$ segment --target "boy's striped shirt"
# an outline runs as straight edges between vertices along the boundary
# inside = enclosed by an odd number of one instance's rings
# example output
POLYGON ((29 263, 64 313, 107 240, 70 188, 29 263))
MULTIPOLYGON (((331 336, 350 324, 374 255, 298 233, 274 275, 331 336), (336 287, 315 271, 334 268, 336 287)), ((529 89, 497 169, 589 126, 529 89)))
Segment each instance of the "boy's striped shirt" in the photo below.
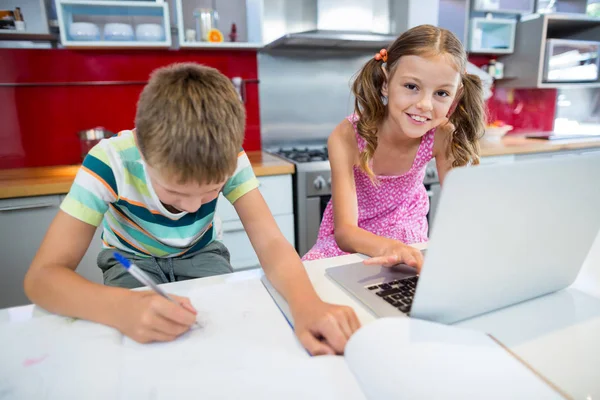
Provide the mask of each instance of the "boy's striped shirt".
MULTIPOLYGON (((172 257, 194 252, 200 250, 214 239, 216 235, 213 222, 217 200, 204 204, 196 213, 170 213, 160 202, 153 189, 145 171, 145 166, 134 140, 132 131, 123 131, 117 136, 103 140, 90 151, 77 174, 69 193, 61 205, 61 209, 68 214, 80 220, 95 226, 103 225, 103 247, 114 248, 141 256, 172 257)), ((237 168, 233 176, 227 181, 222 190, 223 195, 232 203, 259 185, 246 154, 242 150, 238 156, 237 168)))

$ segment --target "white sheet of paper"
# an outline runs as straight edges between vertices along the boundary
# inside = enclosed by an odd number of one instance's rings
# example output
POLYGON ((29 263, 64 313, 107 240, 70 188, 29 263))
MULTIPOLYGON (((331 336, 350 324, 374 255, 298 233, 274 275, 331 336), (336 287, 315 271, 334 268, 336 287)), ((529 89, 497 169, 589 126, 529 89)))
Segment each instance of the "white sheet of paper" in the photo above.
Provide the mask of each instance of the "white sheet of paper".
POLYGON ((190 398, 246 398, 261 399, 270 398, 303 399, 364 399, 342 357, 320 358, 311 358, 298 342, 293 331, 259 280, 247 280, 201 288, 187 294, 198 311, 198 317, 201 327, 192 330, 173 342, 141 345, 125 337, 123 358, 125 367, 121 398, 183 399, 190 398))
POLYGON ((44 316, 27 321, 3 325, 0 331, 0 399, 62 399, 81 398, 98 399, 117 398, 120 377, 119 364, 122 335, 114 329, 91 322, 56 316, 44 316))
POLYGON ((351 338, 346 348, 346 362, 357 379, 363 391, 369 399, 389 399, 402 397, 408 399, 469 399, 474 398, 497 399, 563 399, 560 395, 486 335, 478 332, 409 318, 383 318, 366 325, 351 338))

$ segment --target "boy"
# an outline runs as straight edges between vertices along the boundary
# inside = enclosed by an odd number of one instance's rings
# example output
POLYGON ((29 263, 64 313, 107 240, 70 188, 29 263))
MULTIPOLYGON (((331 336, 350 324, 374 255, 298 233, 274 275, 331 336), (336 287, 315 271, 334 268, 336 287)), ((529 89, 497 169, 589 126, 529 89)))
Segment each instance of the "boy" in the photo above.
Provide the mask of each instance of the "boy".
POLYGON ((245 125, 245 111, 231 82, 217 70, 186 62, 155 70, 139 98, 134 131, 122 131, 118 136, 102 141, 90 151, 78 173, 69 193, 48 231, 25 278, 25 292, 32 301, 51 312, 90 320, 112 326, 138 342, 170 341, 188 330, 195 319, 196 312, 188 298, 176 297, 181 305, 174 304, 150 291, 132 291, 124 289, 141 285, 113 259, 112 252, 116 250, 133 260, 159 283, 169 282, 231 272, 228 250, 219 242, 214 240, 215 234, 212 224, 218 195, 221 191, 236 209, 268 278, 289 303, 295 322, 295 332, 303 346, 312 354, 341 354, 350 335, 360 326, 357 317, 350 308, 324 303, 318 298, 294 249, 283 237, 258 189, 258 182, 242 147, 245 125), (105 285, 94 284, 74 272, 87 249, 97 227, 103 221, 103 250, 98 257, 99 267, 103 270, 105 285))

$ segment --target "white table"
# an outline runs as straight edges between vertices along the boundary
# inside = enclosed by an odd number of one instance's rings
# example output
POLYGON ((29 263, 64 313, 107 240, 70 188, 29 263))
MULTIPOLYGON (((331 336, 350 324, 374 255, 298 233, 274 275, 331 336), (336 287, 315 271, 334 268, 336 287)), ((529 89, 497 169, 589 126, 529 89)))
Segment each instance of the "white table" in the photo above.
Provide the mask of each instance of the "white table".
MULTIPOLYGON (((576 286, 569 289, 476 318, 461 322, 458 326, 482 331, 491 334, 524 362, 558 387, 567 397, 589 399, 600 397, 600 340, 600 300, 577 289, 583 287, 589 293, 600 293, 600 236, 595 247, 593 260, 589 259, 576 286)), ((362 260, 361 255, 347 255, 330 259, 313 261, 305 263, 308 274, 316 290, 324 301, 353 307, 363 325, 374 321, 375 317, 357 301, 325 276, 325 269, 362 260)), ((175 294, 186 295, 200 288, 212 288, 233 285, 237 282, 255 282, 262 276, 262 270, 251 270, 231 274, 174 283, 164 285, 165 289, 175 294)), ((270 344, 286 351, 292 356, 300 359, 306 355, 293 338, 293 334, 275 304, 264 304, 270 314, 269 320, 277 334, 271 340, 270 344), (278 313, 279 317, 274 316, 273 309, 278 313)), ((49 315, 37 306, 29 305, 0 310, 0 327, 49 315)), ((263 296, 263 293, 256 292, 256 296, 263 296)))

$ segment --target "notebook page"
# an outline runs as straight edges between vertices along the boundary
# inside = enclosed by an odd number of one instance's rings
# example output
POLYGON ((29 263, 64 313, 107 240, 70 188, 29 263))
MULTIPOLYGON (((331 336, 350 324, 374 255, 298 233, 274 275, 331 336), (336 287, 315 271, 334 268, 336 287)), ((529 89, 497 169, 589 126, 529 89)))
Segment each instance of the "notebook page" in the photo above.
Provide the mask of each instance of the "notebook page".
POLYGON ((436 399, 464 398, 507 399, 561 399, 561 396, 486 335, 477 332, 409 318, 383 318, 366 325, 351 338, 346 349, 346 360, 363 391, 369 399, 417 398, 436 399))
POLYGON ((117 389, 120 383, 120 354, 122 335, 114 329, 91 322, 56 316, 44 316, 22 322, 6 324, 0 330, 0 393, 1 399, 68 399, 75 398, 98 399, 117 398, 117 389))
POLYGON ((259 280, 255 279, 217 285, 198 289, 187 294, 198 311, 199 328, 195 328, 173 342, 141 345, 127 338, 123 341, 123 355, 125 368, 121 398, 184 399, 191 398, 230 399, 234 398, 339 399, 364 399, 342 357, 320 358, 311 358, 298 342, 293 331, 259 280))

